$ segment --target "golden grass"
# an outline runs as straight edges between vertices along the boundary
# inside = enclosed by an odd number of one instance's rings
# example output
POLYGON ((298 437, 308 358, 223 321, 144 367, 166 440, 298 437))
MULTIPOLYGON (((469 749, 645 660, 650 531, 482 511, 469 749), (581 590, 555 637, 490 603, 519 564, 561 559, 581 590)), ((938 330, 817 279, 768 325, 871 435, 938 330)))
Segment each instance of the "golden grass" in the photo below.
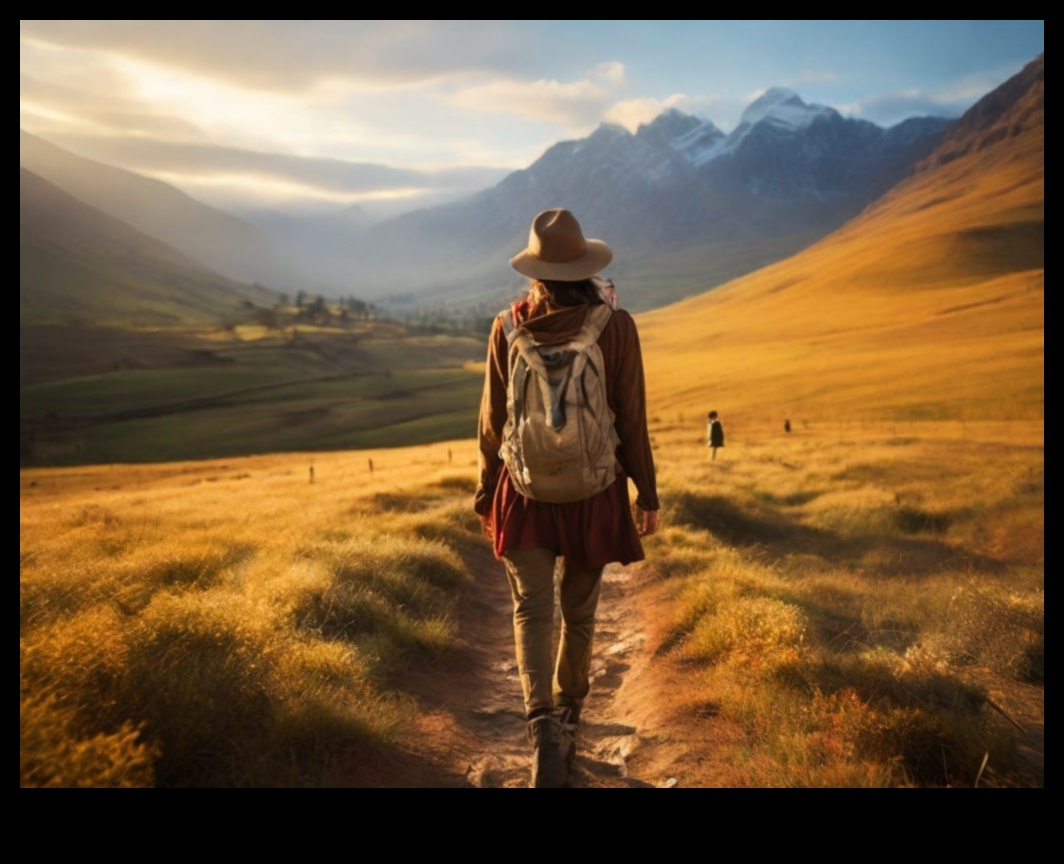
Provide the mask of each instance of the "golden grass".
MULTIPOLYGON (((211 463, 26 471, 20 476, 20 781, 25 785, 347 785, 359 783, 359 767, 408 732, 416 706, 392 684, 391 670, 450 648, 456 596, 469 577, 459 554, 482 545, 470 507, 474 470, 472 441, 403 450, 314 455, 315 483, 309 482, 309 456, 260 457, 211 463)), ((734 729, 710 757, 704 785, 787 786, 974 785, 1040 785, 1042 777, 1016 758, 1019 734, 997 711, 1014 712, 1009 695, 1044 683, 1044 464, 1041 423, 972 427, 958 423, 826 424, 750 439, 735 433, 714 462, 701 442, 701 421, 660 423, 654 431, 664 507, 661 533, 648 543, 647 577, 672 588, 671 612, 658 623, 656 663, 677 663, 684 682, 675 710, 689 722, 734 729)))
POLYGON ((1019 733, 997 710, 1039 692, 1044 680, 1044 461, 1040 423, 1010 427, 1010 439, 995 443, 958 436, 960 424, 909 424, 902 438, 886 427, 825 424, 812 430, 746 440, 736 435, 712 462, 696 421, 688 432, 676 426, 656 434, 665 530, 651 541, 647 573, 674 584, 672 616, 659 624, 659 655, 681 664, 684 687, 679 713, 696 723, 732 724, 738 731, 712 758, 712 771, 699 779, 708 785, 974 785, 1041 785, 1041 773, 1016 757, 1019 733), (1001 525, 1008 525, 1009 543, 1002 543, 1001 525))
POLYGON ((474 456, 469 441, 403 450, 249 458, 225 462, 29 471, 21 475, 20 552, 20 782, 24 785, 353 785, 365 756, 394 742, 411 715, 409 701, 389 685, 390 675, 418 655, 435 656, 453 646, 455 602, 469 576, 454 548, 474 540, 479 523, 468 517, 469 483, 456 475, 455 456, 470 474, 474 456))

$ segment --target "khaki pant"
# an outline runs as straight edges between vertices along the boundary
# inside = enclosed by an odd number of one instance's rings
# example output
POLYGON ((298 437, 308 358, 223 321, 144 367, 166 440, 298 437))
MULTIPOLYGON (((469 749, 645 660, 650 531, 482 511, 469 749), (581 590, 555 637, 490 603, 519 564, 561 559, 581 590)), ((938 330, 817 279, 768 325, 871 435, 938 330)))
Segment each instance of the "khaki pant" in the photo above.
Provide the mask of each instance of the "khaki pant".
POLYGON ((579 707, 589 689, 589 672, 596 610, 600 596, 602 568, 589 569, 578 562, 564 561, 559 589, 562 621, 560 642, 556 659, 553 652, 554 578, 557 555, 551 550, 535 548, 511 550, 503 558, 511 588, 514 605, 514 625, 516 653, 527 716, 541 709, 550 709, 556 706, 579 707))

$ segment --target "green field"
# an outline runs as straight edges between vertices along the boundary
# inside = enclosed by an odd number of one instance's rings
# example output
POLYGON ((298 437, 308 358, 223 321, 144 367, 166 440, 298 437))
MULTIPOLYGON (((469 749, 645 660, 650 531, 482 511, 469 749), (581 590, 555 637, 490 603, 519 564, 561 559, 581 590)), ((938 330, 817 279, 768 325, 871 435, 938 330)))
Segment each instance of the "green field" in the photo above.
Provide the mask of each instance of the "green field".
POLYGON ((192 343, 181 351, 154 355, 139 342, 140 351, 111 371, 60 378, 20 387, 21 464, 43 465, 184 460, 257 453, 408 445, 473 434, 483 375, 474 364, 483 358, 483 343, 474 337, 409 335, 402 327, 384 323, 355 332, 308 329, 250 339, 237 333, 192 343))

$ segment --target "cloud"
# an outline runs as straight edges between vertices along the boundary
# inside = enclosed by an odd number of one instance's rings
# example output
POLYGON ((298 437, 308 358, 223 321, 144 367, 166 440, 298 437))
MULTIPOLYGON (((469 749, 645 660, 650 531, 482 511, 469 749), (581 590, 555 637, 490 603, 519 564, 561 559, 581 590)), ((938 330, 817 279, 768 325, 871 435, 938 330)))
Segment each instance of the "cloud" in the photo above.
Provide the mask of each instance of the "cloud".
POLYGON ((91 93, 68 86, 37 82, 20 75, 20 126, 32 129, 43 136, 84 133, 115 137, 155 136, 187 141, 202 140, 205 136, 196 125, 183 118, 172 115, 139 110, 131 102, 110 98, 94 98, 91 93))
POLYGON ((585 127, 598 121, 616 94, 625 84, 624 65, 618 62, 606 62, 597 66, 583 79, 567 82, 550 79, 528 80, 515 79, 494 81, 462 88, 445 97, 448 105, 465 110, 491 114, 507 114, 537 121, 557 124, 572 128, 585 127))
POLYGON ((476 70, 513 70, 527 63, 530 52, 507 21, 269 21, 257 20, 225 21, 79 20, 20 20, 20 41, 100 54, 117 54, 186 72, 225 80, 239 86, 285 92, 306 90, 322 79, 339 78, 369 86, 409 85, 476 70))
POLYGON ((185 144, 140 138, 89 135, 68 135, 57 139, 60 144, 82 155, 171 183, 205 200, 229 202, 243 198, 265 201, 301 199, 324 202, 349 202, 414 197, 444 192, 472 193, 498 182, 506 172, 500 169, 475 167, 426 172, 377 164, 254 151, 238 148, 189 143, 185 144))
POLYGON ((142 95, 140 85, 131 69, 112 58, 90 52, 62 50, 25 41, 20 46, 20 124, 43 136, 70 131, 93 132, 102 135, 159 135, 185 140, 204 140, 205 134, 195 123, 142 95))
POLYGON ((915 88, 871 95, 848 104, 837 106, 840 111, 865 118, 882 125, 891 125, 913 116, 930 116, 958 117, 978 100, 1001 84, 1018 71, 1014 65, 1004 65, 991 70, 963 76, 933 91, 915 88))
POLYGON ((709 115, 715 108, 719 108, 727 102, 721 97, 712 95, 696 96, 689 96, 685 94, 674 94, 664 99, 648 98, 631 99, 615 103, 604 114, 605 121, 623 126, 634 133, 639 126, 650 122, 664 111, 674 108, 684 113, 693 115, 716 122, 716 118, 709 115))
MULTIPOLYGON (((20 42, 20 125, 37 135, 69 143, 73 136, 159 138, 171 143, 222 143, 235 148, 380 163, 390 162, 420 166, 493 164, 514 167, 519 159, 509 147, 522 133, 507 130, 505 117, 495 123, 495 129, 472 130, 465 115, 445 102, 447 96, 476 78, 486 83, 487 74, 464 71, 417 86, 403 82, 386 85, 380 77, 369 84, 335 76, 308 80, 304 91, 257 89, 238 77, 215 76, 210 63, 167 65, 166 56, 143 60, 144 45, 138 43, 125 52, 124 40, 144 31, 147 46, 163 38, 144 22, 112 22, 106 27, 98 22, 44 22, 39 25, 50 37, 52 27, 72 27, 79 33, 79 45, 60 45, 24 34, 20 42)), ((429 21, 385 27, 374 22, 368 27, 380 33, 382 42, 405 42, 395 34, 428 33, 436 26, 429 21)), ((606 65, 596 75, 606 84, 623 76, 623 68, 606 65)), ((476 50, 450 51, 449 65, 457 70, 476 50)), ((186 48, 188 28, 202 28, 201 22, 178 22, 175 26, 187 36, 169 48, 186 48)), ((342 72, 343 63, 320 61, 303 68, 342 72)), ((217 34, 204 30, 204 55, 211 55, 217 34)), ((493 30, 494 25, 471 23, 468 38, 493 30)), ((542 142, 525 130, 531 145, 517 150, 527 156, 542 142)), ((278 24, 247 22, 275 34, 278 24)), ((283 67, 279 60, 270 64, 271 75, 283 67)), ((423 56, 409 68, 427 68, 423 56)), ((389 53, 389 64, 401 62, 389 53)))
POLYGON ((484 178, 499 175, 498 170, 470 168, 434 172, 392 167, 388 165, 256 151, 240 148, 198 144, 185 144, 142 138, 127 139, 93 136, 65 136, 63 143, 80 153, 89 152, 100 161, 127 166, 131 170, 149 174, 220 176, 253 175, 276 181, 349 193, 363 193, 397 188, 437 185, 437 181, 448 186, 476 183, 484 178))
POLYGON ((963 98, 950 97, 917 89, 910 89, 892 93, 876 94, 855 102, 836 106, 842 113, 869 120, 880 125, 889 126, 915 116, 930 116, 957 117, 973 103, 977 97, 963 98))

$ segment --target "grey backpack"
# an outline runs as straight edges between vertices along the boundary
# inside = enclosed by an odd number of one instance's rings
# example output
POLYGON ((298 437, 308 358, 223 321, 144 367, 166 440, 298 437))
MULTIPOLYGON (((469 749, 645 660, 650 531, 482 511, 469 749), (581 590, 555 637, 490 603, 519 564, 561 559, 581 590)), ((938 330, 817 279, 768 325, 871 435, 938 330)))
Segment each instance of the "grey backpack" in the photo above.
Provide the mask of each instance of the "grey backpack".
POLYGON ((549 503, 565 503, 589 498, 607 488, 616 478, 616 451, 619 441, 614 425, 614 415, 608 404, 603 357, 597 341, 613 312, 607 304, 591 305, 584 325, 577 337, 563 344, 539 345, 529 331, 517 325, 511 312, 500 316, 508 344, 507 421, 504 428, 500 453, 516 490, 526 497, 549 503))

